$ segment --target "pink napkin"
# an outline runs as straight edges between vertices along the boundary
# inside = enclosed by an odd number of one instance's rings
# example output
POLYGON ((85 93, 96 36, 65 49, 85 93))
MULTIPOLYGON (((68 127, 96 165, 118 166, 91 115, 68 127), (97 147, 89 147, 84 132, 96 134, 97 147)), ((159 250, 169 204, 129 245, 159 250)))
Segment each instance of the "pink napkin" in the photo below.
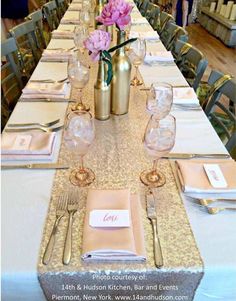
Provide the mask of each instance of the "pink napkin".
POLYGON ((71 31, 64 31, 54 30, 52 33, 52 37, 54 38, 69 39, 73 39, 74 37, 74 33, 71 31))
POLYGON ((177 160, 176 163, 178 176, 181 184, 182 190, 187 193, 199 193, 203 192, 210 193, 236 193, 236 162, 233 160, 204 160, 206 161, 194 160, 189 161, 183 160, 177 160), (226 188, 214 188, 209 181, 204 169, 202 165, 207 163, 210 164, 218 164, 222 172, 227 183, 228 184, 226 188))
POLYGON ((2 156, 2 160, 26 160, 30 159, 31 160, 51 159, 55 142, 55 137, 56 133, 43 133, 36 131, 31 131, 33 132, 9 133, 4 132, 2 135, 2 144, 1 148, 2 156))
POLYGON ((94 260, 111 261, 123 260, 132 261, 146 261, 146 255, 144 241, 144 236, 141 213, 141 204, 138 195, 130 195, 130 191, 128 189, 120 190, 91 190, 88 191, 86 214, 85 219, 83 236, 82 259, 86 261, 94 260), (89 226, 89 217, 91 210, 101 210, 109 209, 118 210, 128 210, 130 213, 131 227, 111 228, 97 228, 89 226))
POLYGON ((171 51, 149 51, 151 52, 147 52, 144 61, 147 62, 174 62, 174 59, 172 54, 171 51))
POLYGON ((78 19, 67 19, 63 18, 61 21, 61 24, 73 24, 80 25, 81 23, 82 22, 78 19))
POLYGON ((80 3, 74 3, 70 4, 70 5, 68 9, 68 11, 78 11, 82 9, 82 4, 80 3))
POLYGON ((47 59, 51 61, 56 60, 54 61, 60 60, 67 61, 72 54, 70 51, 68 51, 61 49, 63 50, 45 50, 42 55, 42 59, 43 57, 46 61, 47 59))
POLYGON ((183 104, 190 104, 194 103, 199 104, 199 101, 193 88, 189 87, 177 87, 179 88, 174 87, 173 90, 173 103, 178 104, 178 103, 183 104))
POLYGON ((53 83, 33 82, 28 82, 25 88, 22 90, 23 94, 23 98, 60 98, 65 99, 68 94, 69 89, 67 83, 53 83))

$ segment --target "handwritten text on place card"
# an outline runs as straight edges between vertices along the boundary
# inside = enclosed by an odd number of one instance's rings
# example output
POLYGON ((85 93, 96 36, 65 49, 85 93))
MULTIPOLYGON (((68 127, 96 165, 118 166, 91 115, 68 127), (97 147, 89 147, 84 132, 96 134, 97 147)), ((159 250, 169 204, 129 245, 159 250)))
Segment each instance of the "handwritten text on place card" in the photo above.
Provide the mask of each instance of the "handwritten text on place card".
POLYGON ((111 210, 94 210, 90 212, 89 223, 90 226, 95 227, 128 227, 130 226, 130 222, 129 211, 127 210, 113 210, 109 209, 111 210))
POLYGON ((225 188, 227 187, 227 183, 221 170, 219 165, 217 164, 205 164, 203 165, 206 173, 211 184, 214 188, 225 188))
POLYGON ((17 136, 14 142, 13 148, 19 150, 27 150, 29 149, 32 138, 32 136, 30 135, 17 135, 17 136))

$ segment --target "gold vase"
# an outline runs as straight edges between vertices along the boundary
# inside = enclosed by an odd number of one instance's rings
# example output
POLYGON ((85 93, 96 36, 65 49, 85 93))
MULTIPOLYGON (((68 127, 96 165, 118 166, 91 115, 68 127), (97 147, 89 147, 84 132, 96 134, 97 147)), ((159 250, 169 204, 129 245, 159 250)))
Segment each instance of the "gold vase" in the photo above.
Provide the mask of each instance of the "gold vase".
POLYGON ((111 37, 111 41, 113 41, 113 27, 114 29, 113 25, 108 26, 104 27, 106 28, 106 32, 110 33, 111 37))
MULTIPOLYGON (((131 65, 130 61, 128 57, 125 53, 124 47, 120 47, 122 48, 117 49, 115 54, 112 59, 113 76, 111 88, 111 112, 116 115, 122 115, 128 113, 129 106, 130 88, 131 65)), ((124 43, 126 34, 125 31, 118 31, 117 36, 117 44, 124 43)))
POLYGON ((96 0, 95 15, 94 21, 95 23, 94 22, 95 29, 99 29, 99 28, 104 26, 102 25, 98 25, 96 19, 97 16, 101 15, 104 5, 104 0, 96 0))
POLYGON ((107 67, 105 62, 101 60, 99 62, 99 66, 98 71, 97 80, 94 86, 94 98, 95 104, 94 102, 95 114, 95 118, 99 120, 106 120, 110 118, 110 113, 111 109, 110 100, 111 93, 110 92, 110 85, 107 85, 106 80, 105 81, 107 74, 107 67))

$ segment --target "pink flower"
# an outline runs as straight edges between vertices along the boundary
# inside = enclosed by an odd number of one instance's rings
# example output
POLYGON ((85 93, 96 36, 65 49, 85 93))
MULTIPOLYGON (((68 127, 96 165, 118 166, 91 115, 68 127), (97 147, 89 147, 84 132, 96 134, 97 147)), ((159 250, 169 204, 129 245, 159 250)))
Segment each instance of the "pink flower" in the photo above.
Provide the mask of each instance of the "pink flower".
POLYGON ((95 61, 99 60, 100 54, 100 52, 104 50, 108 50, 111 41, 111 37, 110 33, 107 32, 102 30, 95 30, 95 31, 91 33, 89 37, 84 41, 84 45, 90 52, 91 59, 95 61))
POLYGON ((104 7, 100 16, 99 16, 95 19, 106 26, 107 26, 115 24, 121 30, 123 30, 126 25, 130 23, 131 19, 130 14, 132 10, 132 5, 128 3, 123 0, 110 0, 104 7))

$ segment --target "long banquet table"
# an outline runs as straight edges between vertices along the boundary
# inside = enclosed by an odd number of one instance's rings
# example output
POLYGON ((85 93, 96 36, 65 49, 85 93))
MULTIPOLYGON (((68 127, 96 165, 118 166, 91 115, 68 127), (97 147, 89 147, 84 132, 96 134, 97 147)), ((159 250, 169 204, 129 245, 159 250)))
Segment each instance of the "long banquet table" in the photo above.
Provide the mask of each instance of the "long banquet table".
MULTIPOLYGON (((42 301, 46 300, 39 284, 37 272, 37 266, 39 254, 39 249, 51 194, 55 171, 51 170, 8 170, 2 172, 2 289, 2 301, 42 301)), ((208 215, 205 210, 202 210, 193 198, 185 196, 181 193, 187 215, 204 264, 204 275, 197 289, 194 300, 199 301, 221 300, 230 301, 235 300, 236 292, 236 238, 235 234, 236 224, 234 213, 226 212, 216 215, 208 215)), ((177 130, 176 143, 172 152, 185 153, 228 153, 207 119, 203 111, 192 111, 172 110, 177 120, 177 130)), ((27 122, 43 122, 59 118, 64 120, 68 103, 24 102, 19 101, 8 123, 27 122)), ((186 81, 176 66, 158 66, 152 67, 143 65, 139 70, 147 87, 154 81, 170 82, 174 85, 187 85, 186 81)), ((65 63, 40 62, 32 75, 32 79, 41 79, 52 78, 56 80, 63 78, 67 71, 65 63)), ((52 39, 47 48, 63 48, 67 49, 74 46, 72 39, 52 39)), ((159 41, 155 43, 148 43, 148 49, 165 51, 163 44, 159 41)), ((62 135, 59 131, 55 155, 53 161, 57 161, 62 135)), ((151 30, 150 25, 134 25, 135 31, 151 30)), ((64 18, 77 16, 79 12, 67 11, 64 18)), ((59 29, 71 28, 73 25, 60 24, 59 29)), ((138 15, 136 8, 132 14, 138 15)), ((145 102, 142 107, 145 111, 145 102)))

